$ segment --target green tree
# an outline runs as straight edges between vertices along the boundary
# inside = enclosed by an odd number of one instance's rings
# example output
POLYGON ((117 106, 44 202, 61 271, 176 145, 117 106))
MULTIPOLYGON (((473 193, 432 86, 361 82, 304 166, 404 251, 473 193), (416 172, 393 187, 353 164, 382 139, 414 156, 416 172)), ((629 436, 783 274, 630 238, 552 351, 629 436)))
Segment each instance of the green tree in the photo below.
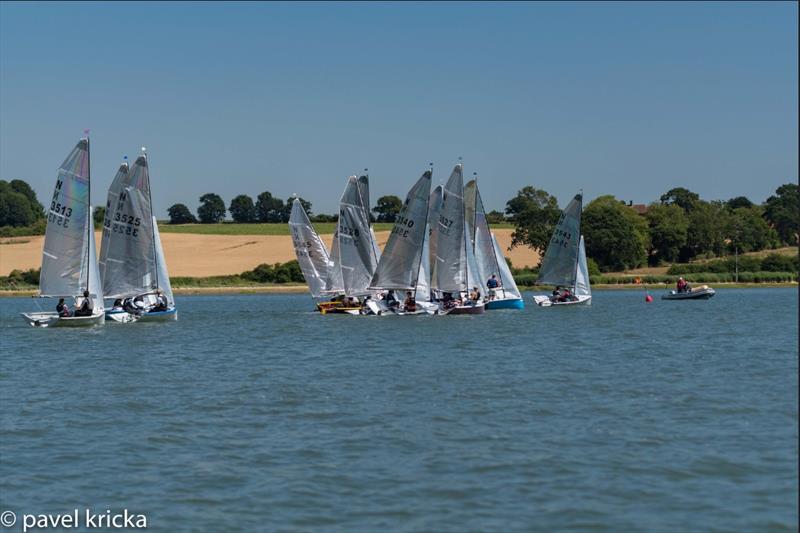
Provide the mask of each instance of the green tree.
POLYGON ((278 223, 283 221, 285 209, 285 205, 281 199, 273 197, 269 191, 265 191, 258 195, 255 208, 257 217, 260 222, 269 223, 278 223))
POLYGON ((228 209, 234 222, 239 223, 248 223, 256 221, 256 209, 252 200, 253 199, 244 193, 233 198, 228 209))
POLYGON ((505 211, 509 219, 515 226, 512 236, 511 248, 521 245, 527 246, 543 254, 547 247, 561 212, 558 206, 557 199, 543 190, 536 189, 530 185, 518 191, 518 195, 507 202, 505 211))
POLYGON ((582 232, 585 237, 587 255, 595 260, 602 271, 626 270, 639 267, 645 263, 647 255, 646 251, 649 243, 647 221, 632 209, 609 194, 593 200, 585 209, 582 216, 582 232))
POLYGON ((778 244, 779 240, 777 232, 771 228, 763 216, 763 210, 759 205, 750 207, 742 207, 731 210, 726 228, 726 232, 729 252, 735 251, 744 252, 758 251, 768 248, 773 248, 778 244))
POLYGON ((729 212, 721 202, 706 202, 699 199, 687 215, 689 222, 686 245, 681 249, 680 261, 684 262, 699 256, 707 257, 722 254, 725 249, 726 235, 730 217, 729 212))
POLYGON ((754 206, 755 204, 746 197, 744 196, 739 196, 726 201, 726 207, 730 209, 734 209, 744 207, 749 208, 754 206))
POLYGON ((794 245, 798 243, 798 232, 800 232, 800 192, 798 184, 783 184, 776 190, 776 194, 768 198, 765 203, 764 215, 766 219, 776 230, 782 242, 790 245, 794 245))
POLYGON ((226 211, 225 203, 219 195, 212 193, 206 193, 200 197, 200 202, 201 204, 198 209, 198 217, 201 223, 218 223, 224 220, 226 211))
MULTIPOLYGON (((280 222, 288 223, 291 213, 292 205, 295 198, 294 195, 286 200, 283 209, 281 213, 281 217, 280 222)), ((297 197, 310 219, 312 215, 312 203, 306 200, 301 197, 297 197)))
POLYGON ((649 206, 646 214, 651 242, 651 251, 649 255, 650 264, 658 264, 662 261, 674 262, 679 260, 681 249, 686 245, 689 225, 689 220, 683 209, 675 204, 667 205, 654 203, 649 206))
POLYGON ((399 197, 392 195, 387 195, 378 198, 376 207, 372 209, 376 216, 376 221, 379 222, 391 223, 395 222, 396 218, 403 206, 403 202, 399 197))
POLYGON ((682 187, 677 187, 668 191, 660 197, 660 202, 665 205, 675 204, 682 208, 685 211, 691 211, 700 200, 699 195, 682 187))
POLYGON ((170 207, 167 211, 170 218, 169 224, 180 224, 197 223, 197 219, 191 212, 186 205, 179 203, 170 207))
POLYGON ((489 224, 500 224, 505 222, 505 215, 497 210, 493 210, 486 214, 486 218, 489 224))
POLYGON ((44 209, 42 205, 38 200, 36 194, 27 182, 19 179, 15 179, 10 182, 11 189, 25 196, 28 200, 32 211, 36 220, 44 218, 44 209))
POLYGON ((93 218, 94 224, 96 229, 103 227, 106 211, 106 206, 98 206, 94 208, 93 214, 93 218))

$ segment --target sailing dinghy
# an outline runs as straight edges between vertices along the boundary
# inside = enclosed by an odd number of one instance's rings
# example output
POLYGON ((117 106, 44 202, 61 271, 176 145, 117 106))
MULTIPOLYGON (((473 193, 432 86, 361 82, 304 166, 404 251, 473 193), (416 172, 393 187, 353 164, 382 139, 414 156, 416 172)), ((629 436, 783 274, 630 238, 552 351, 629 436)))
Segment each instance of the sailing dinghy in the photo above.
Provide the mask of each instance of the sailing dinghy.
MULTIPOLYGON (((375 294, 368 287, 376 270, 380 253, 370 223, 368 208, 368 182, 367 176, 350 176, 340 201, 339 219, 333 241, 331 257, 333 264, 329 271, 329 280, 325 287, 330 292, 339 294, 331 301, 319 303, 318 308, 322 314, 334 313, 358 315, 362 313, 362 300, 367 301, 372 300, 375 294)), ((371 312, 378 313, 378 306, 367 304, 371 312)))
POLYGON ((483 203, 477 184, 477 179, 472 179, 465 187, 465 208, 467 227, 476 260, 481 285, 486 292, 485 304, 486 310, 497 309, 524 309, 524 302, 506 261, 494 235, 490 229, 483 203), (494 276, 498 286, 494 288, 488 288, 488 282, 494 276))
POLYGON ((396 220, 385 248, 380 258, 369 288, 375 291, 395 292, 399 296, 395 303, 390 304, 388 298, 380 301, 380 312, 390 311, 399 315, 432 314, 438 310, 438 305, 431 302, 428 277, 428 248, 425 243, 429 240, 428 219, 432 171, 426 171, 410 190, 396 220), (411 296, 414 302, 413 306, 404 304, 407 296, 411 296))
POLYGON ((534 301, 541 307, 582 304, 591 304, 591 293, 584 240, 580 232, 580 228, 582 208, 582 194, 577 194, 566 207, 557 223, 540 268, 537 284, 566 287, 571 290, 571 298, 563 301, 559 299, 554 301, 549 295, 534 295, 534 301))
POLYGON ((103 295, 96 254, 93 218, 90 203, 91 190, 90 167, 90 146, 88 137, 79 141, 59 168, 57 180, 48 213, 40 277, 39 298, 73 298, 76 309, 82 304, 84 291, 88 291, 93 305, 92 315, 86 316, 61 316, 56 312, 43 312, 21 313, 29 325, 36 327, 68 327, 97 325, 104 323, 103 295))
POLYGON ((450 314, 483 314, 486 309, 482 300, 475 301, 469 300, 468 295, 471 288, 480 287, 481 283, 476 279, 478 272, 473 249, 468 234, 466 224, 463 179, 463 168, 461 164, 457 164, 444 187, 436 227, 434 274, 431 281, 431 287, 440 296, 444 311, 450 314))
POLYGON ((114 306, 106 311, 106 318, 118 322, 177 320, 177 311, 170 283, 156 219, 153 215, 148 161, 145 153, 137 158, 130 173, 125 162, 121 165, 109 190, 103 231, 100 266, 106 298, 125 302, 124 306, 114 306))

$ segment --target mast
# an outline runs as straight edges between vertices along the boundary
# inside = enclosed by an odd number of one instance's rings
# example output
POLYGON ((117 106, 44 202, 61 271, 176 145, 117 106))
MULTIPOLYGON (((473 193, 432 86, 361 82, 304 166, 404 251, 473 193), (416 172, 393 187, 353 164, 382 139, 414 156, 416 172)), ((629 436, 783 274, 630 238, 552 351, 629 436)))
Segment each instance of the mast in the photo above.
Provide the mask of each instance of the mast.
POLYGON ((86 255, 86 290, 88 293, 90 285, 89 279, 91 268, 90 262, 91 258, 90 249, 90 240, 94 237, 91 233, 93 213, 92 214, 91 195, 91 171, 90 150, 89 129, 85 130, 87 145, 87 155, 88 201, 87 238, 86 247, 87 252, 86 255))
POLYGON ((153 247, 153 251, 155 279, 155 287, 157 291, 159 289, 158 270, 158 256, 156 247, 155 224, 157 223, 153 214, 153 209, 152 198, 149 174, 149 163, 146 151, 146 147, 142 145, 142 150, 147 170, 146 177, 147 175, 148 196, 148 200, 153 220, 151 220, 152 225, 151 228, 153 247))
MULTIPOLYGON (((469 294, 470 287, 469 286, 469 282, 468 271, 469 267, 467 257, 468 253, 467 246, 466 230, 464 233, 464 267, 465 279, 464 281, 466 289, 467 294, 469 294)), ((462 157, 459 157, 459 166, 461 167, 462 177, 462 182, 461 184, 462 188, 461 193, 462 215, 462 220, 466 223, 464 190, 463 183, 463 164, 461 163, 462 157)))

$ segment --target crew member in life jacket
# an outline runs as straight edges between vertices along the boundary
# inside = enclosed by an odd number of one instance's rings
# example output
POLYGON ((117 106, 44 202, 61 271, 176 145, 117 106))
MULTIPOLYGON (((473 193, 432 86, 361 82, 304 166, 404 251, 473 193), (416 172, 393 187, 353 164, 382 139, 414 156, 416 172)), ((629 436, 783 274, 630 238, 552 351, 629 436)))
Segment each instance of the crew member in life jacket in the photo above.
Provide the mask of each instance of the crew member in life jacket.
POLYGON ((416 312, 416 302, 413 295, 412 291, 407 291, 405 300, 404 301, 404 308, 406 312, 416 312))
POLYGON ((75 317, 84 316, 91 316, 93 313, 93 302, 91 299, 89 291, 85 290, 83 293, 83 301, 79 309, 75 310, 74 315, 75 317))
POLYGON ((57 312, 59 317, 68 317, 72 316, 68 305, 65 303, 64 298, 60 298, 56 307, 57 312))

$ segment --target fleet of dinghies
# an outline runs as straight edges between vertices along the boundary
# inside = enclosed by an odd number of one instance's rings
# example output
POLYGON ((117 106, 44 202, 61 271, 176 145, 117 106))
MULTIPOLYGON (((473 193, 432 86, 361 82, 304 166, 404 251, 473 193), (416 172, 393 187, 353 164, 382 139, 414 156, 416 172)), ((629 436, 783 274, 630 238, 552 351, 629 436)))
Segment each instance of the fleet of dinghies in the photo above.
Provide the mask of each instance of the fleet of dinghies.
POLYGON ((368 197, 369 185, 367 176, 349 177, 340 202, 339 218, 330 253, 310 222, 299 200, 294 200, 289 224, 297 259, 319 311, 323 314, 380 315, 407 315, 482 314, 487 309, 520 309, 524 307, 522 298, 496 239, 490 229, 475 179, 464 186, 462 164, 457 164, 444 185, 432 189, 432 170, 426 170, 409 191, 394 224, 383 252, 379 251, 370 222, 368 197))
POLYGON ((88 136, 80 140, 59 168, 56 184, 47 215, 47 222, 41 268, 39 298, 59 299, 55 311, 41 311, 21 314, 31 326, 42 327, 86 326, 103 324, 107 317, 114 322, 129 323, 141 320, 176 320, 177 313, 152 205, 147 157, 144 153, 135 161, 133 170, 129 171, 127 162, 121 165, 109 190, 102 239, 101 258, 97 260, 91 200, 90 143, 88 136), (113 300, 113 305, 107 309, 103 298, 113 300), (70 310, 68 301, 74 304, 74 309, 70 310))

